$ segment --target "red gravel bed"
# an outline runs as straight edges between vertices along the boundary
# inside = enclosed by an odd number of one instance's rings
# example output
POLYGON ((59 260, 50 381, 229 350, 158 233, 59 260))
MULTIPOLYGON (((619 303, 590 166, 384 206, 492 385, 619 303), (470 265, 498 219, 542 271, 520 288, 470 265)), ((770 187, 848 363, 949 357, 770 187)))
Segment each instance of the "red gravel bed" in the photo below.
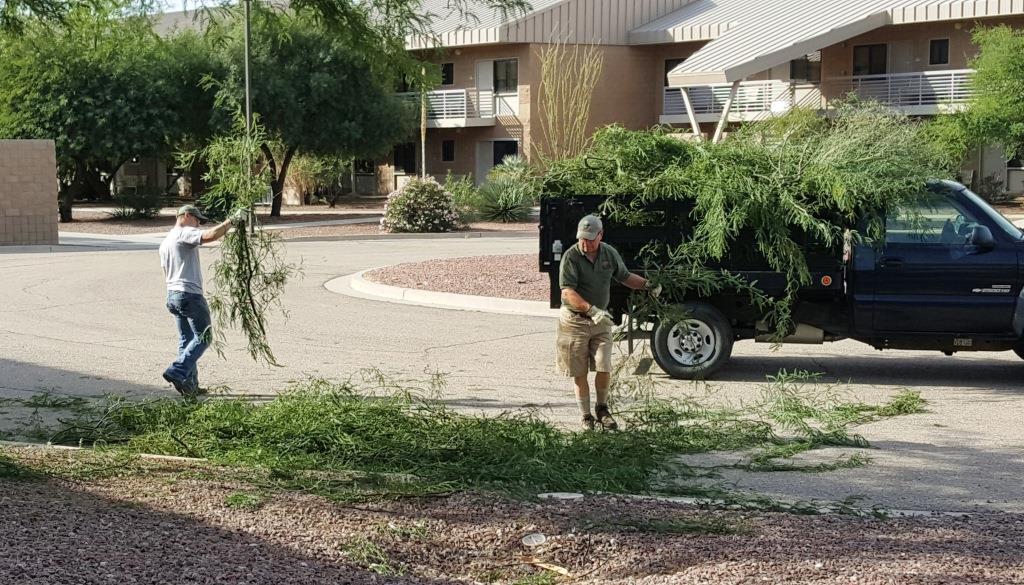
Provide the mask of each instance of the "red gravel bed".
POLYGON ((473 295, 537 301, 547 301, 549 293, 549 283, 547 275, 538 271, 537 256, 530 254, 465 257, 395 265, 370 271, 364 274, 364 279, 383 284, 405 288, 473 295))
POLYGON ((524 583, 523 577, 542 572, 523 556, 567 570, 573 577, 552 581, 611 585, 793 583, 921 584, 1024 583, 1024 520, 1018 515, 1000 514, 884 520, 837 516, 802 516, 773 513, 709 511, 662 502, 593 496, 577 502, 532 503, 482 495, 458 494, 446 497, 344 504, 309 495, 277 493, 250 507, 228 506, 228 498, 239 493, 259 494, 249 485, 201 477, 229 477, 208 469, 199 476, 180 465, 166 464, 140 475, 75 481, 0 479, 0 584, 41 585, 120 583, 246 584, 250 585, 408 583, 451 585, 462 583, 524 583), (545 544, 529 550, 521 543, 524 535, 540 532, 548 537, 545 544))

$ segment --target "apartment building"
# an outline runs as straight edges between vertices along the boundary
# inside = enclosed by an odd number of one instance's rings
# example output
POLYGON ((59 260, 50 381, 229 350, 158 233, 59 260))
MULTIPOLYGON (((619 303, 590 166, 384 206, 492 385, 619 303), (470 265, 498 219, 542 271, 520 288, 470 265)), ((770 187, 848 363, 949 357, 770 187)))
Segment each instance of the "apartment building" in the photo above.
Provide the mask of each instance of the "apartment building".
MULTIPOLYGON (((408 48, 441 65, 444 84, 428 94, 428 129, 425 150, 410 136, 410 143, 396 148, 392 161, 380 161, 372 180, 383 193, 424 169, 432 176, 471 174, 478 182, 508 153, 531 157, 541 138, 538 126, 540 70, 539 50, 551 41, 596 45, 604 58, 604 71, 593 97, 589 123, 591 129, 615 122, 634 129, 666 123, 709 140, 732 125, 776 115, 796 105, 825 109, 852 92, 916 116, 938 116, 963 107, 971 96, 969 60, 977 53, 970 36, 974 27, 1001 24, 1024 28, 1024 0, 672 0, 536 0, 529 12, 511 17, 491 12, 471 21, 446 10, 444 0, 425 0, 424 7, 431 16, 443 50, 434 50, 424 39, 409 39, 408 48)), ((1007 160, 997 148, 983 148, 968 163, 963 179, 971 183, 992 176, 1011 192, 1024 192, 1024 164, 1007 160)))

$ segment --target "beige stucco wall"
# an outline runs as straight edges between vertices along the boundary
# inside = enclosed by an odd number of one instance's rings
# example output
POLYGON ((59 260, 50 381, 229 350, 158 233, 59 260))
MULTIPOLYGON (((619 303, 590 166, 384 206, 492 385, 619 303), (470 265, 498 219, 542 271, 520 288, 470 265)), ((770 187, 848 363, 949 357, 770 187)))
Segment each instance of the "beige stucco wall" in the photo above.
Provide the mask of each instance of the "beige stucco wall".
POLYGON ((1006 24, 1017 28, 1024 27, 1024 17, 1009 17, 996 19, 969 20, 883 27, 850 39, 844 42, 822 49, 822 78, 852 76, 853 56, 853 47, 859 45, 889 43, 889 73, 963 69, 969 67, 969 61, 977 52, 977 47, 970 41, 974 26, 993 26, 999 24, 1006 24), (949 63, 945 65, 928 65, 930 39, 950 39, 949 63))
POLYGON ((55 143, 50 140, 0 140, 0 245, 24 245, 57 244, 57 199, 58 189, 56 166, 55 143))

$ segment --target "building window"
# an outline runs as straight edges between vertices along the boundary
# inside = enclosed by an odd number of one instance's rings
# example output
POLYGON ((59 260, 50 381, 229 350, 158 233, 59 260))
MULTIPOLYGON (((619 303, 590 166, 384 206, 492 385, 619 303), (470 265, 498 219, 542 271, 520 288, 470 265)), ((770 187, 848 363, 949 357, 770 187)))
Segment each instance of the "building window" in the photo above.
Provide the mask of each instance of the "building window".
POLYGON ((680 64, 686 60, 683 58, 676 58, 674 59, 665 59, 664 80, 664 87, 669 87, 668 74, 680 64))
POLYGON ((1024 170, 1024 154, 1015 158, 1011 159, 1007 163, 1007 168, 1013 170, 1024 170))
POLYGON ((500 93, 516 93, 518 90, 518 61, 515 59, 494 60, 494 80, 495 92, 500 93))
POLYGON ((441 146, 441 154, 442 162, 455 162, 455 140, 443 140, 441 146))
POLYGON ((854 47, 853 76, 872 75, 879 75, 887 73, 887 44, 876 44, 874 45, 862 45, 854 47))
POLYGON ((449 86, 454 85, 454 63, 442 63, 441 66, 441 85, 449 86))
POLYGON ((407 174, 415 174, 417 169, 416 164, 416 142, 408 142, 410 143, 399 144, 394 147, 394 155, 393 160, 395 171, 407 174))
POLYGON ((949 39, 934 39, 930 41, 930 48, 929 65, 949 65, 949 39))
POLYGON ((797 81, 810 82, 816 83, 821 81, 821 57, 820 52, 815 52, 790 62, 790 79, 797 81))

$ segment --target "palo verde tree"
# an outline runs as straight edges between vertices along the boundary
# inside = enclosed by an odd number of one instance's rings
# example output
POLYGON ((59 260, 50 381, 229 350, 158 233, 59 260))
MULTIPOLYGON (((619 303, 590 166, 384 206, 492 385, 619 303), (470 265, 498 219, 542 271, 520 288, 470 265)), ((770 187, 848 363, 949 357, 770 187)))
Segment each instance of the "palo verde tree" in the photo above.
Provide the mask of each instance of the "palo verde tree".
POLYGON ((1003 25, 991 28, 978 28, 973 37, 980 50, 978 56, 970 63, 976 70, 972 83, 975 94, 967 114, 968 127, 977 138, 1002 145, 1010 157, 1024 155, 1024 58, 1024 32, 1003 25))
MULTIPOLYGON (((259 114, 268 136, 261 149, 269 169, 274 197, 271 215, 280 215, 281 197, 291 162, 297 154, 365 158, 381 153, 407 136, 415 126, 414 110, 395 95, 390 87, 394 73, 348 46, 310 17, 257 6, 253 11, 251 57, 253 111, 259 114)), ((220 82, 221 90, 229 92, 239 102, 244 92, 241 76, 236 73, 242 66, 243 38, 242 22, 238 10, 229 10, 230 20, 212 25, 210 33, 214 45, 223 47, 226 61, 233 64, 235 73, 220 82)))
POLYGON ((70 9, 82 2, 74 0, 0 0, 0 31, 7 33, 19 33, 24 29, 26 22, 37 19, 59 24, 70 9))
POLYGON ((154 34, 150 18, 137 6, 116 0, 91 2, 74 8, 64 17, 62 26, 51 26, 37 20, 27 21, 19 34, 0 34, 0 121, 0 138, 52 138, 56 142, 61 189, 60 202, 60 221, 71 221, 71 202, 78 197, 108 198, 113 177, 123 164, 135 157, 157 156, 167 151, 170 138, 181 133, 186 100, 191 96, 182 89, 199 83, 198 73, 187 83, 172 72, 168 42, 154 34))

